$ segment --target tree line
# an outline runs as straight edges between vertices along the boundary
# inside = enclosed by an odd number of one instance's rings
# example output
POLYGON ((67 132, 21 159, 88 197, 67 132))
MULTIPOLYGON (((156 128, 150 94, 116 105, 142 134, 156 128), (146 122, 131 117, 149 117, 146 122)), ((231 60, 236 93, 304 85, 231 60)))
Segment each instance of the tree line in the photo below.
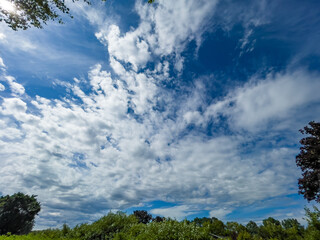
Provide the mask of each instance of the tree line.
POLYGON ((302 226, 296 219, 289 218, 281 221, 275 219, 271 217, 263 220, 261 225, 257 225, 255 222, 251 221, 244 225, 236 222, 223 222, 216 218, 196 218, 191 221, 187 220, 179 221, 173 219, 158 217, 152 218, 152 216, 143 210, 136 211, 132 214, 128 215, 122 212, 112 213, 112 212, 96 221, 91 224, 85 223, 71 228, 65 224, 59 229, 50 229, 39 231, 34 231, 26 235, 15 236, 10 233, 0 236, 0 240, 45 240, 49 239, 56 240, 100 240, 104 239, 107 240, 111 239, 118 240, 199 240, 218 239, 241 240, 263 240, 267 239, 278 240, 300 240, 304 239, 313 240, 320 240, 320 212, 316 207, 314 210, 306 209, 306 220, 309 222, 307 227, 302 226))

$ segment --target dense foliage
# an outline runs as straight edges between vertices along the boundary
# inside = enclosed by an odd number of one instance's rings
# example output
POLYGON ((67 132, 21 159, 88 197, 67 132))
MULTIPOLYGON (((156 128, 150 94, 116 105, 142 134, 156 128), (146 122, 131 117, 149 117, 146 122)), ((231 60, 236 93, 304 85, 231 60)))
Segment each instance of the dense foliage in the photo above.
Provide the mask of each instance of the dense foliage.
POLYGON ((279 240, 300 240, 304 239, 311 240, 320 240, 320 211, 314 206, 314 210, 306 209, 306 219, 309 225, 305 228, 295 219, 286 219, 279 221, 270 217, 262 221, 262 224, 258 225, 252 220, 245 225, 234 222, 229 222, 225 223, 216 218, 196 218, 192 221, 185 220, 180 222, 172 219, 167 219, 161 218, 161 221, 156 221, 155 218, 149 223, 143 223, 133 214, 129 216, 122 212, 110 213, 92 224, 82 224, 70 229, 65 223, 61 229, 50 229, 39 231, 35 231, 26 235, 22 235, 18 236, 9 234, 0 236, 0 240, 62 240, 107 240, 111 239, 118 240, 205 240, 209 239, 250 240, 262 240, 266 239, 279 240))
POLYGON ((320 203, 320 123, 319 123, 313 121, 309 123, 310 127, 308 125, 299 131, 303 134, 307 134, 308 136, 300 140, 301 145, 300 149, 300 153, 296 156, 296 160, 297 166, 301 168, 302 172, 302 178, 299 179, 299 193, 304 195, 304 196, 308 201, 315 200, 320 203))
POLYGON ((30 196, 22 193, 17 193, 10 196, 9 195, 0 197, 0 235, 10 232, 13 234, 24 234, 28 233, 32 230, 34 223, 34 219, 40 210, 41 209, 40 204, 37 200, 35 195, 30 196))
POLYGON ((139 222, 139 223, 143 223, 145 224, 149 223, 152 219, 152 215, 147 212, 148 211, 142 210, 137 210, 133 212, 134 216, 136 216, 139 222))

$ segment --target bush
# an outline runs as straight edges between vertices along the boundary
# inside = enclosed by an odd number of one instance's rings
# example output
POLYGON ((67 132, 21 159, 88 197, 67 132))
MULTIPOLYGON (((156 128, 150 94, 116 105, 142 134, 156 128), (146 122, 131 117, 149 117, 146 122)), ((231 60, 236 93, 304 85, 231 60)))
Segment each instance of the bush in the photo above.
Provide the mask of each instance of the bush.
POLYGON ((95 240, 108 239, 112 239, 116 233, 127 230, 133 225, 138 223, 138 219, 132 215, 128 216, 124 213, 121 212, 113 213, 110 212, 109 214, 103 217, 97 221, 90 225, 88 224, 83 224, 74 228, 68 235, 68 236, 85 240, 95 240))
POLYGON ((186 221, 180 222, 173 220, 168 220, 163 222, 153 222, 146 225, 141 224, 133 226, 130 230, 124 233, 120 233, 116 235, 115 239, 118 240, 169 240, 167 239, 174 240, 182 240, 186 239, 191 240, 202 240, 211 239, 208 233, 194 223, 189 223, 186 221))
POLYGON ((29 233, 32 229, 34 224, 34 219, 40 210, 41 209, 40 204, 37 200, 35 195, 30 196, 19 192, 10 196, 9 195, 0 197, 0 235, 5 234, 9 232, 12 234, 25 234, 29 233))

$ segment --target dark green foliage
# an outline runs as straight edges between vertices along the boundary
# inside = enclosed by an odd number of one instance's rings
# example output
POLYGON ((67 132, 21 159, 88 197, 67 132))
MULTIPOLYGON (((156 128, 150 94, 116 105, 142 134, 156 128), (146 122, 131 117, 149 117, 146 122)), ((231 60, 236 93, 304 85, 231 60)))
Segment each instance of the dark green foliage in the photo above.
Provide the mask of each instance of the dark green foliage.
POLYGON ((70 234, 71 229, 70 228, 67 224, 63 224, 62 233, 63 236, 67 236, 68 234, 69 232, 70 234))
POLYGON ((196 218, 192 221, 185 220, 180 222, 176 220, 162 218, 162 221, 153 221, 146 224, 140 223, 135 215, 127 215, 121 212, 114 213, 110 213, 92 224, 85 224, 79 225, 72 229, 65 224, 59 229, 50 229, 32 232, 27 235, 22 235, 18 236, 12 235, 4 235, 0 236, 0 240, 97 240, 191 240, 205 240, 216 239, 241 240, 320 240, 320 212, 318 208, 314 207, 313 211, 306 208, 306 219, 309 225, 306 229, 295 219, 287 219, 280 221, 270 217, 263 220, 263 222, 259 227, 255 222, 251 221, 245 226, 236 222, 228 222, 225 224, 217 218, 196 218))
POLYGON ((205 221, 203 224, 203 228, 207 229, 209 232, 209 233, 221 236, 225 236, 226 235, 226 231, 225 226, 223 222, 214 217, 209 220, 211 221, 205 221))
MULTIPOLYGON (((13 11, 9 11, 0 7, 0 21, 4 21, 8 26, 14 30, 22 29, 25 30, 32 26, 37 28, 41 28, 49 21, 58 21, 59 23, 63 23, 60 13, 69 15, 71 18, 70 10, 65 4, 65 0, 10 0, 14 4, 15 10, 13 11)), ((90 0, 81 0, 89 4, 90 4, 90 0)), ((148 0, 149 4, 155 1, 153 0, 148 0)), ((80 0, 72 0, 72 2, 78 1, 80 0)))
POLYGON ((314 200, 320 203, 320 140, 320 124, 313 121, 309 123, 310 127, 307 126, 300 130, 301 133, 311 135, 300 140, 301 145, 300 149, 300 153, 296 157, 296 162, 297 166, 301 168, 302 172, 302 178, 298 179, 299 187, 299 193, 303 195, 305 199, 309 201, 314 200))
POLYGON ((167 221, 157 223, 153 222, 146 225, 142 224, 135 226, 125 233, 120 233, 114 238, 117 240, 188 240, 203 240, 212 239, 208 233, 194 223, 189 223, 186 221, 179 222, 175 220, 165 220, 167 221))
POLYGON ((314 206, 314 211, 311 211, 311 210, 307 208, 305 209, 306 213, 306 219, 308 223, 308 226, 306 230, 305 239, 316 240, 316 239, 320 239, 320 212, 318 208, 314 206))
POLYGON ((246 228, 242 225, 236 222, 227 222, 226 227, 226 231, 227 235, 231 237, 233 239, 237 239, 238 236, 240 232, 246 232, 246 228))
POLYGON ((254 222, 253 221, 249 221, 246 226, 247 231, 251 234, 254 235, 258 234, 259 230, 259 229, 258 225, 254 222))
POLYGON ((141 223, 145 224, 149 223, 152 219, 152 215, 147 212, 148 211, 142 210, 137 210, 133 212, 134 216, 136 216, 140 224, 141 223))
MULTIPOLYGON (((31 238, 26 238, 24 239, 37 240, 60 240, 65 239, 72 240, 76 240, 76 238, 72 238, 69 234, 71 230, 72 231, 66 224, 64 224, 62 230, 56 229, 48 229, 40 231, 34 231, 27 235, 23 235, 26 237, 30 237, 31 238), (65 231, 65 227, 67 227, 69 231, 67 234, 65 231)), ((21 240, 23 239, 25 238, 21 238, 21 240)), ((18 239, 20 239, 19 237, 18 239)))
POLYGON ((30 196, 22 193, 17 193, 11 196, 8 195, 0 197, 0 235, 5 234, 9 232, 13 234, 25 234, 29 233, 32 229, 34 224, 34 219, 40 210, 41 209, 40 204, 37 200, 35 195, 30 196))
POLYGON ((165 218, 163 217, 157 216, 151 220, 154 222, 161 222, 165 221, 165 218))
POLYGON ((260 228, 259 235, 264 239, 273 239, 271 238, 282 240, 280 239, 284 239, 284 234, 283 229, 279 221, 271 217, 267 218, 269 219, 264 219, 263 222, 262 226, 260 228))
POLYGON ((83 224, 74 228, 68 235, 72 237, 84 240, 92 240, 109 239, 113 239, 114 235, 119 232, 128 230, 133 225, 138 224, 138 221, 135 216, 132 215, 128 216, 124 213, 121 212, 113 213, 110 212, 108 215, 103 217, 90 225, 88 224, 83 224))
POLYGON ((209 221, 210 223, 211 219, 206 217, 201 218, 195 217, 197 218, 194 218, 192 222, 193 222, 197 225, 201 227, 204 225, 202 224, 209 221))

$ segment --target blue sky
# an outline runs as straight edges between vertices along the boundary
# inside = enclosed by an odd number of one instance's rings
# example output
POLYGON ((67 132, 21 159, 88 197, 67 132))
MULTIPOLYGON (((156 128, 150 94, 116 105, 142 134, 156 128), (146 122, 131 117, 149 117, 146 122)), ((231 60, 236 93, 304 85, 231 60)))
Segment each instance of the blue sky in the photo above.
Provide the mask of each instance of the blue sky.
POLYGON ((130 213, 137 209, 145 209, 153 214, 181 219, 199 216, 216 217, 225 221, 247 222, 253 220, 258 222, 270 216, 280 219, 295 217, 301 222, 307 202, 298 193, 297 180, 301 174, 295 163, 295 157, 299 151, 300 129, 313 120, 320 121, 320 46, 320 3, 316 1, 253 1, 157 0, 152 6, 144 1, 121 1, 110 0, 106 2, 94 1, 92 5, 68 2, 74 18, 65 18, 65 24, 49 23, 42 29, 32 29, 14 32, 4 24, 0 23, 0 193, 4 195, 20 191, 37 195, 43 209, 36 220, 36 228, 59 227, 64 223, 71 225, 93 221, 110 211, 122 210, 130 213))

